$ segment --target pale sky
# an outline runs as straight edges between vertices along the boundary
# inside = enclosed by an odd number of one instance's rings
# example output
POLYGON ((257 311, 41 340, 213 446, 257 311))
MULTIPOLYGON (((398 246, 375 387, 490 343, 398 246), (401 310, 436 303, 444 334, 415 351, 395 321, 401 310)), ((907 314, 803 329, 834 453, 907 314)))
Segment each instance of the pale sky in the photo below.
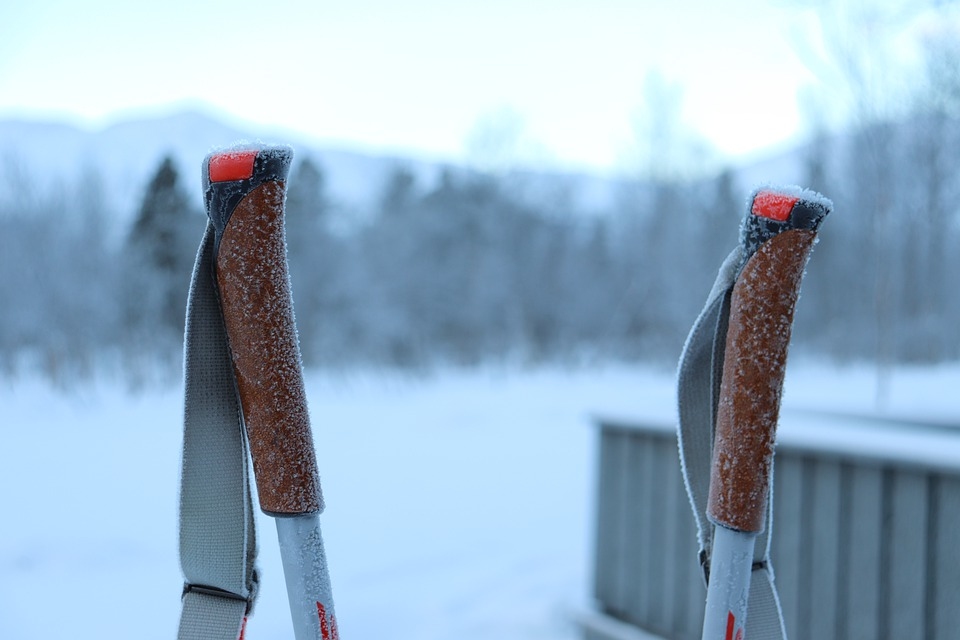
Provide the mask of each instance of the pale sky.
POLYGON ((304 132, 320 138, 374 147, 417 151, 455 158, 463 156, 468 135, 480 117, 504 110, 519 114, 526 126, 525 135, 557 162, 609 168, 621 161, 631 138, 631 116, 641 107, 643 79, 651 68, 684 87, 683 119, 726 155, 746 154, 793 138, 803 124, 795 94, 800 85, 816 82, 791 44, 810 18, 784 2, 693 0, 655 2, 638 0, 490 0, 471 2, 421 0, 207 1, 166 0, 161 2, 36 0, 29 2, 3 2, 0 19, 0 116, 61 117, 96 127, 119 114, 192 103, 208 104, 240 119, 304 132))

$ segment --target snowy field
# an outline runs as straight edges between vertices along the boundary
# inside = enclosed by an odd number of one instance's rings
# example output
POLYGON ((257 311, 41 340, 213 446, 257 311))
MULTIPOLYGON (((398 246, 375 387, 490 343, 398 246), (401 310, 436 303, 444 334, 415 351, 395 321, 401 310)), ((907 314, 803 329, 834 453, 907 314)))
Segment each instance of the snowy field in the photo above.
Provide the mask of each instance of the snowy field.
MULTIPOLYGON (((341 635, 344 639, 393 640, 567 640, 579 637, 572 619, 589 604, 596 446, 590 415, 669 419, 674 405, 673 371, 619 367, 571 371, 460 370, 414 379, 389 374, 347 375, 310 372, 307 381, 327 509, 321 519, 332 575, 341 635)), ((182 584, 176 549, 181 393, 176 386, 131 393, 121 384, 99 382, 63 394, 38 381, 0 382, 0 406, 4 407, 0 468, 4 515, 0 522, 0 637, 6 640, 135 638, 175 638, 182 584)), ((788 372, 785 404, 798 407, 873 411, 877 376, 871 369, 833 369, 797 360, 788 372)), ((889 413, 944 420, 960 417, 960 366, 895 371, 882 397, 889 413)), ((249 640, 292 638, 273 521, 260 517, 261 596, 248 628, 249 640)))

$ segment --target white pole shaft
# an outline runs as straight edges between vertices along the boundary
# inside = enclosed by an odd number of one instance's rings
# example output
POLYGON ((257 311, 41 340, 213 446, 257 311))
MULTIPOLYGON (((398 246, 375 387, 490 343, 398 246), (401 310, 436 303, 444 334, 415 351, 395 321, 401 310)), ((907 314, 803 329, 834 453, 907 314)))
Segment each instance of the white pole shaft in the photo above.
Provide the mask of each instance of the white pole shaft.
POLYGON ((294 631, 295 640, 335 640, 339 638, 334 610, 330 578, 321 535, 318 514, 309 514, 298 516, 276 518, 279 543, 294 631))
POLYGON ((702 640, 744 640, 745 628, 755 541, 758 534, 740 532, 718 525, 715 529, 705 612, 702 640))

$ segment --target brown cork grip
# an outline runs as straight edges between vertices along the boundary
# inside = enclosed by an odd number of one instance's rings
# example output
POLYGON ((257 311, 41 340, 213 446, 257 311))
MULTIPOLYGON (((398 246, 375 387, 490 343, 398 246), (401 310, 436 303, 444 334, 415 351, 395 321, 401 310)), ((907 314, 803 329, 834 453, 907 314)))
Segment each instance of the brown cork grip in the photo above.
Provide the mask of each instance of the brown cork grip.
POLYGON ((283 222, 285 182, 267 179, 242 196, 225 223, 216 258, 216 277, 244 420, 248 436, 261 509, 273 515, 297 515, 322 511, 323 504, 306 400, 287 264, 283 222))
POLYGON ((791 229, 778 234, 763 243, 746 263, 733 288, 718 409, 707 513, 712 522, 735 530, 759 533, 764 529, 770 477, 783 380, 795 306, 804 269, 816 237, 815 230, 791 229))

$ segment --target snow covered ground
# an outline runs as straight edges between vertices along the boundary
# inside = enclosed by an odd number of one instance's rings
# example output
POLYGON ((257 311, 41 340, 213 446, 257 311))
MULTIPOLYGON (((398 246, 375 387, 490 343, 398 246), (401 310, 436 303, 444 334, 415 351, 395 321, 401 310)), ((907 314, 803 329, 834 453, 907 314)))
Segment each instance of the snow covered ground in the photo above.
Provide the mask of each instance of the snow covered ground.
MULTIPOLYGON (((568 371, 473 370, 413 379, 390 374, 308 373, 307 380, 327 508, 322 520, 343 639, 396 640, 577 639, 573 615, 589 605, 595 459, 591 414, 668 420, 674 409, 673 371, 650 368, 613 367, 568 371)), ((129 394, 121 383, 98 382, 63 394, 36 380, 1 384, 0 471, 4 515, 0 520, 0 639, 175 638, 182 582, 176 557, 181 391, 175 386, 129 394)), ((786 405, 871 412, 875 405, 875 372, 866 368, 835 369, 798 360, 787 375, 786 405)), ((960 416, 960 366, 895 371, 883 396, 888 412, 944 420, 960 416)), ((250 640, 292 638, 273 521, 259 517, 262 594, 246 635, 250 640)))

